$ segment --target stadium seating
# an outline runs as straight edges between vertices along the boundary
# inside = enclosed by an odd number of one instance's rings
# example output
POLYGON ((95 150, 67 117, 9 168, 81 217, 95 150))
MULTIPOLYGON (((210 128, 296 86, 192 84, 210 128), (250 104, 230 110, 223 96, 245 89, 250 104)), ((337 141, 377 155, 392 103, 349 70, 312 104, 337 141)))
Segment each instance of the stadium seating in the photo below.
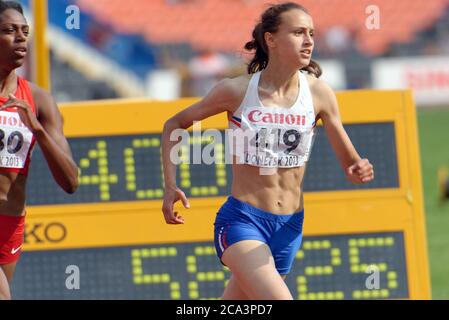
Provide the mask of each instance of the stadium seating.
MULTIPOLYGON (((264 8, 266 1, 248 0, 150 0, 131 0, 127 1, 117 0, 77 0, 82 10, 93 14, 99 21, 111 25, 116 32, 142 34, 148 42, 159 43, 188 42, 194 48, 207 48, 227 52, 237 52, 249 38, 255 22, 264 8)), ((364 10, 373 3, 369 0, 341 0, 341 6, 336 6, 337 0, 303 0, 299 2, 307 8, 313 16, 318 33, 324 34, 331 25, 340 25, 352 31, 357 48, 366 55, 378 55, 384 53, 390 44, 410 41, 417 32, 433 24, 443 14, 449 3, 447 0, 379 0, 375 2, 380 11, 380 29, 370 30, 364 26, 368 14, 364 10)))

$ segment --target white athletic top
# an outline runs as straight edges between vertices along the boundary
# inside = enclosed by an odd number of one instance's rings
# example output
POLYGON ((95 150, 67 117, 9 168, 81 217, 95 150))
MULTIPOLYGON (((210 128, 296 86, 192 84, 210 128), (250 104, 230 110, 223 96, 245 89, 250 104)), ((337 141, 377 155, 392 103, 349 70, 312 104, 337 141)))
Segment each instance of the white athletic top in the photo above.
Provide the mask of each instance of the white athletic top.
POLYGON ((260 167, 273 168, 277 167, 284 168, 289 168, 303 166, 309 159, 313 143, 316 123, 312 97, 306 76, 298 70, 299 78, 299 94, 293 105, 289 108, 264 106, 259 97, 258 88, 261 72, 254 73, 251 78, 244 98, 240 106, 229 119, 229 127, 232 131, 234 147, 231 147, 231 154, 237 155, 239 163, 260 167))

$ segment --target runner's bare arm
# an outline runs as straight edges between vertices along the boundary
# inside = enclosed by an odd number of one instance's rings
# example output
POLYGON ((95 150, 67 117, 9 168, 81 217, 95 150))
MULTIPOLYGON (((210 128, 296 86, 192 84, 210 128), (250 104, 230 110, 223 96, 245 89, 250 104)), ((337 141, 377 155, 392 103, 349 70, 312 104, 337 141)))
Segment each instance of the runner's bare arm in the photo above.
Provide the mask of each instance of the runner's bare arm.
POLYGON ((181 200, 185 208, 191 207, 183 191, 178 188, 176 184, 176 166, 170 157, 171 151, 175 145, 180 141, 171 141, 170 137, 174 129, 186 129, 193 125, 193 121, 200 121, 214 115, 227 111, 231 112, 236 108, 243 98, 245 88, 244 84, 245 78, 240 78, 236 79, 227 79, 223 80, 212 89, 209 94, 200 101, 175 115, 165 123, 162 135, 162 153, 164 173, 164 180, 165 186, 164 201, 162 209, 167 224, 184 224, 184 219, 176 214, 178 213, 173 211, 173 207, 174 203, 181 200))
POLYGON ((170 160, 170 152, 172 148, 179 141, 170 141, 170 136, 173 130, 178 129, 186 129, 193 125, 193 121, 200 121, 214 115, 227 111, 233 111, 243 98, 245 87, 242 91, 242 79, 224 79, 212 89, 208 95, 198 102, 178 113, 168 120, 165 123, 162 135, 162 145, 165 180, 165 184, 166 188, 175 186, 175 167, 170 160))
POLYGON ((55 102, 51 95, 42 89, 33 86, 33 94, 38 112, 39 121, 41 125, 41 129, 36 132, 36 137, 53 176, 60 187, 68 193, 74 193, 78 186, 78 169, 72 157, 71 150, 63 132, 63 119, 55 102))
POLYGON ((337 99, 335 94, 331 87, 321 80, 316 80, 314 86, 314 91, 316 92, 319 103, 319 116, 322 120, 328 138, 342 166, 349 181, 357 184, 369 182, 374 179, 374 173, 372 164, 366 159, 362 159, 356 150, 352 143, 343 126, 340 115, 337 99))

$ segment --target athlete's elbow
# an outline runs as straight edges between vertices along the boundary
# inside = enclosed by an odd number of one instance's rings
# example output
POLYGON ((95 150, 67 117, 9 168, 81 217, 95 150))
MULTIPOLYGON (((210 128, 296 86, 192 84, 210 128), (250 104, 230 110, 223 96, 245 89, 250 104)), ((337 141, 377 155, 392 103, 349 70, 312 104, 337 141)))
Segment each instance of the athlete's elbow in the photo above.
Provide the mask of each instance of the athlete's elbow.
POLYGON ((78 185, 74 186, 76 185, 69 185, 65 186, 62 186, 62 189, 68 194, 73 194, 77 191, 78 187, 78 185))
POLYGON ((182 114, 176 114, 167 120, 164 125, 164 131, 167 130, 168 132, 172 132, 174 130, 179 129, 183 130, 187 129, 193 124, 190 120, 185 118, 182 114))
POLYGON ((68 194, 73 194, 78 190, 79 184, 79 180, 77 176, 71 183, 67 191, 68 194))
POLYGON ((79 185, 77 183, 76 185, 72 185, 65 189, 65 192, 68 194, 74 194, 77 190, 79 185))
POLYGON ((178 120, 174 117, 172 117, 165 122, 163 130, 166 132, 170 132, 175 129, 177 129, 181 127, 181 125, 178 120))
POLYGON ((69 194, 74 194, 77 190, 79 186, 79 180, 77 176, 69 179, 62 185, 61 186, 64 191, 69 194))

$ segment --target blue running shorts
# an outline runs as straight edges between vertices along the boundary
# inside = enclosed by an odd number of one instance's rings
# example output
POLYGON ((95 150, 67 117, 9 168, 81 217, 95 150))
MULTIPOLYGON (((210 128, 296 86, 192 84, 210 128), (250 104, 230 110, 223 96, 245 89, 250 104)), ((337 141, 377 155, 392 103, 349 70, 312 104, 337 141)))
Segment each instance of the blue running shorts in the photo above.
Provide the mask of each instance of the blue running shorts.
POLYGON ((258 240, 268 245, 274 258, 276 268, 281 275, 285 275, 289 273, 298 250, 299 250, 302 240, 302 234, 304 215, 304 210, 293 214, 274 214, 257 208, 249 204, 230 196, 220 209, 217 214, 214 226, 214 241, 218 257, 221 261, 222 254, 228 247, 237 242, 244 240, 258 240))

